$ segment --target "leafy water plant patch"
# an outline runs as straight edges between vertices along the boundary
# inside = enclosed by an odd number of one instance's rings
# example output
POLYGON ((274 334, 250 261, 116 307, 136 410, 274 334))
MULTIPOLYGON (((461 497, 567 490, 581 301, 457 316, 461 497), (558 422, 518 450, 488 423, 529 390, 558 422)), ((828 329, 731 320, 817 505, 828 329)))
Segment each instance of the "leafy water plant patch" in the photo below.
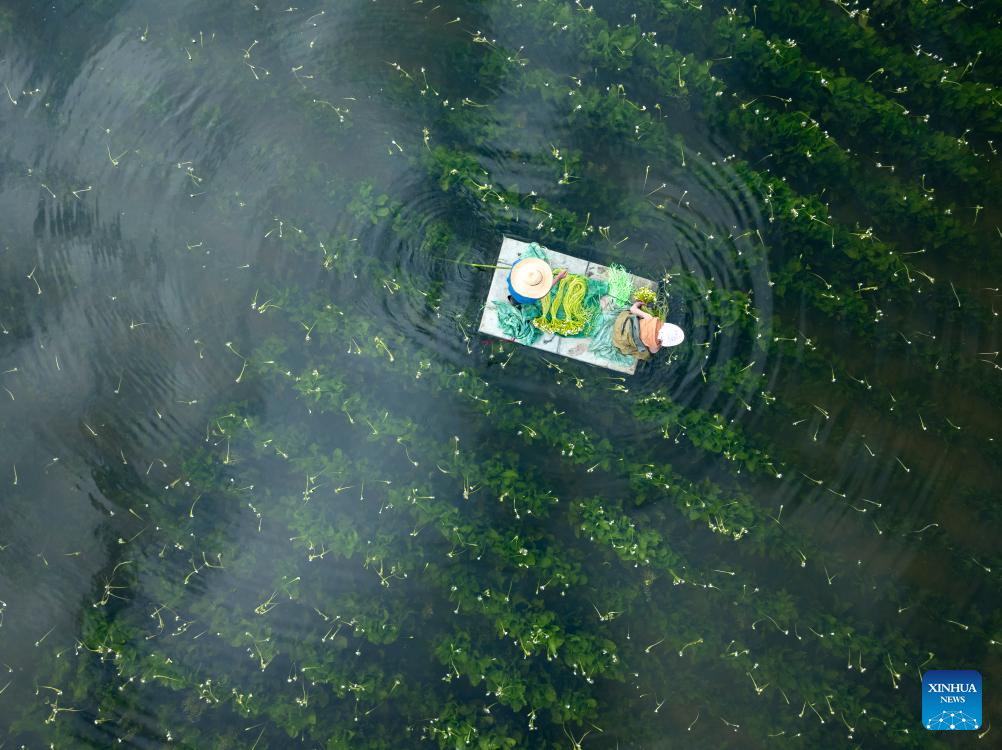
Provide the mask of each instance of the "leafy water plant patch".
MULTIPOLYGON (((988 3, 756 3, 536 0, 449 4, 348 0, 335 6, 105 4, 69 15, 57 3, 43 22, 18 7, 0 14, 3 151, 0 418, 10 436, 0 443, 0 644, 0 734, 14 747, 422 748, 841 747, 946 747, 943 735, 917 726, 912 701, 926 669, 979 668, 991 684, 1002 634, 998 529, 998 243, 997 11, 988 3), (648 308, 684 327, 685 343, 626 378, 477 336, 476 323, 500 237, 512 236, 660 280, 648 308)), ((616 294, 623 308, 639 295, 621 282, 616 294)))

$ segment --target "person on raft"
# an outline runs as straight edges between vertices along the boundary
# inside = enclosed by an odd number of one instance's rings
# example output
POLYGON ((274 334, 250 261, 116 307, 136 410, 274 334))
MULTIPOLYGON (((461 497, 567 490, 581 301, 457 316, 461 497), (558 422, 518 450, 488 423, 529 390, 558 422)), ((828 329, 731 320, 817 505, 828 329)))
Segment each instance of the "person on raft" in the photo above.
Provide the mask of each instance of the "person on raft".
POLYGON ((683 342, 685 336, 682 329, 674 324, 668 323, 640 308, 646 303, 638 300, 631 307, 620 312, 613 324, 612 335, 613 344, 623 355, 632 356, 640 360, 647 360, 663 347, 673 347, 683 342))
POLYGON ((547 295, 556 284, 568 273, 564 270, 554 277, 552 270, 547 262, 539 258, 521 258, 513 263, 507 279, 508 289, 508 301, 515 307, 536 302, 547 295))

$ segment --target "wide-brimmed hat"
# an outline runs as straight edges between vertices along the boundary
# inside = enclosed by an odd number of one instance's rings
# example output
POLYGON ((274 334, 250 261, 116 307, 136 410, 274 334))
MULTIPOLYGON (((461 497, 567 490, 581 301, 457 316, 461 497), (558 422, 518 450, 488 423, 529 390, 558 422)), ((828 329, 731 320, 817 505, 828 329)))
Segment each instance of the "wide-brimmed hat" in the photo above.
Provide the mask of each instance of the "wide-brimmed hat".
POLYGON ((660 345, 669 347, 681 344, 685 337, 684 331, 679 326, 669 323, 664 323, 659 330, 657 337, 660 345))
POLYGON ((553 274, 552 270, 546 261, 539 258, 524 258, 514 264, 510 273, 510 279, 511 285, 515 292, 524 297, 539 299, 545 296, 551 289, 553 282, 553 274))

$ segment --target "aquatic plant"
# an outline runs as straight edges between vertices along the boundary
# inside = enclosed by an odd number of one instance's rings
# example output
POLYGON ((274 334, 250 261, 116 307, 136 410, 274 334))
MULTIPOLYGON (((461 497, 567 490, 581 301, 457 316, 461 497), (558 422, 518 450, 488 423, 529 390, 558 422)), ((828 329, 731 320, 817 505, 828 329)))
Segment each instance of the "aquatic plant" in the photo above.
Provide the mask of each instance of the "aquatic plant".
POLYGON ((715 24, 719 53, 730 53, 734 63, 748 72, 746 85, 773 92, 770 97, 785 98, 784 104, 813 113, 825 128, 832 128, 841 142, 852 142, 855 151, 869 154, 875 152, 882 161, 912 157, 905 167, 935 177, 938 182, 952 179, 967 186, 977 194, 984 195, 992 190, 992 173, 966 146, 963 140, 932 130, 922 116, 913 119, 906 108, 851 76, 843 76, 806 58, 797 43, 791 39, 770 38, 750 23, 750 19, 733 15, 715 24))
MULTIPOLYGON (((1000 133, 998 119, 992 116, 994 92, 992 86, 965 79, 978 65, 980 58, 977 54, 961 66, 946 60, 934 51, 923 52, 921 40, 910 39, 907 45, 898 44, 882 36, 869 22, 870 12, 865 22, 859 9, 842 10, 815 0, 804 2, 779 1, 755 8, 754 18, 774 29, 782 29, 786 37, 798 39, 800 44, 845 68, 851 74, 903 102, 916 112, 932 113, 937 128, 956 134, 962 126, 969 126, 985 136, 1000 133)), ((897 25, 901 18, 885 18, 883 22, 897 25)), ((745 7, 745 15, 752 15, 752 9, 745 7)), ((962 11, 964 6, 957 5, 955 10, 962 11)))
MULTIPOLYGON (((733 368, 739 375, 747 373, 747 368, 742 368, 735 367, 733 368)), ((743 309, 746 313, 748 305, 746 300, 740 307, 739 309, 743 309)), ((860 507, 856 510, 861 510, 865 512, 866 508, 866 502, 860 507)), ((875 527, 879 534, 883 532, 879 527, 875 527)), ((840 493, 836 492, 836 496, 845 497, 840 493)), ((684 431, 682 431, 678 434, 684 434, 684 431)), ((716 426, 719 428, 719 425, 716 426)))
POLYGON ((646 303, 652 303, 656 300, 657 294, 652 290, 644 287, 637 290, 634 296, 639 301, 646 303))
POLYGON ((945 42, 958 54, 970 61, 971 69, 984 57, 984 65, 977 75, 995 83, 1002 68, 997 50, 1002 37, 997 27, 997 11, 988 4, 979 4, 978 8, 957 4, 909 1, 894 7, 895 13, 888 13, 890 9, 876 6, 867 13, 866 21, 879 27, 901 42, 912 44, 917 42, 918 50, 915 54, 941 60, 943 54, 937 54, 936 48, 945 42), (922 49, 928 45, 932 49, 922 49))
MULTIPOLYGON (((523 435, 526 430, 529 434, 530 439, 534 440, 547 434, 548 434, 548 430, 543 427, 544 421, 546 418, 541 415, 535 415, 532 419, 532 427, 527 427, 526 425, 522 425, 523 429, 523 435)), ((865 646, 865 641, 857 639, 857 648, 862 648, 861 654, 866 653, 868 659, 879 655, 875 652, 871 653, 869 647, 865 646)), ((845 642, 837 638, 826 642, 833 648, 831 649, 839 649, 845 646, 845 642)), ((372 417, 376 415, 371 415, 368 417, 363 416, 361 420, 369 424, 373 429, 375 435, 375 430, 377 429, 373 423, 372 417)), ((474 400, 474 403, 478 404, 490 401, 477 396, 474 400)), ((317 390, 313 386, 303 389, 308 393, 312 393, 317 390)), ((655 550, 651 549, 647 556, 654 555, 659 558, 661 553, 655 554, 655 550)), ((683 582, 676 573, 675 578, 676 582, 683 582)), ((645 556, 644 563, 648 565, 650 561, 645 556)), ((381 432, 384 423, 380 423, 378 428, 381 432)), ((514 416, 513 419, 526 418, 523 416, 514 416)), ((357 402, 359 409, 364 408, 362 404, 357 402)), ((338 391, 335 391, 335 398, 339 397, 338 391)), ((776 610, 772 610, 772 616, 777 614, 776 610)), ((588 456, 586 460, 590 460, 595 456, 588 456)), ((600 511, 599 516, 603 515, 605 511, 600 511)), ((628 556, 627 559, 632 559, 632 556, 628 556)), ((364 412, 356 412, 356 414, 360 413, 364 414, 364 412)), ((458 446, 459 442, 457 440, 456 445, 458 446)), ((875 641, 874 644, 878 643, 880 641, 875 641)), ((470 604, 469 599, 466 604, 470 604)), ((277 369, 281 370, 280 365, 277 369)), ((630 536, 632 537, 632 532, 630 532, 630 536)), ((822 641, 825 641, 822 636, 822 641)), ((428 373, 424 376, 427 377, 428 373)), ((458 600, 461 602, 464 600, 458 600)), ((678 565, 677 561, 675 564, 678 565)), ((297 382, 299 382, 297 377, 297 382)), ((392 432, 390 436, 392 437, 392 432)))
MULTIPOLYGON (((950 174, 951 189, 974 195, 998 179, 987 154, 901 115, 884 77, 838 70, 822 40, 787 45, 774 29, 817 23, 817 2, 782 16, 784 5, 738 13, 682 0, 639 4, 632 18, 619 5, 541 1, 462 6, 455 21, 422 4, 364 10, 434 30, 435 54, 402 46, 345 85, 342 60, 322 28, 333 12, 239 8, 217 34, 261 23, 237 51, 172 24, 155 43, 163 66, 181 65, 181 87, 164 79, 139 109, 156 123, 182 111, 205 144, 206 165, 180 161, 140 126, 134 152, 98 154, 110 174, 140 153, 183 201, 207 200, 220 224, 211 259, 238 236, 261 245, 254 264, 211 267, 202 295, 247 272, 232 312, 239 338, 199 337, 189 352, 214 368, 205 422, 139 460, 137 431, 112 435, 114 419, 88 417, 79 431, 98 448, 93 478, 105 517, 102 564, 70 626, 38 630, 32 687, 9 678, 26 700, 10 731, 22 744, 280 748, 292 743, 340 748, 660 746, 668 732, 711 747, 741 747, 792 740, 806 746, 940 747, 937 737, 914 726, 910 696, 925 668, 990 659, 1002 637, 995 597, 1002 568, 991 541, 957 529, 999 522, 990 468, 999 455, 988 416, 999 389, 993 299, 971 275, 943 275, 951 259, 968 259, 984 274, 998 264, 982 247, 989 213, 953 216, 957 198, 863 161, 864 143, 950 174), (663 279, 653 310, 686 317, 687 343, 632 381, 475 335, 486 268, 506 232, 663 279), (245 155, 251 164, 275 164, 272 183, 227 182, 214 158, 232 101, 253 101, 256 113, 287 112, 302 130, 248 134, 245 155), (962 596, 941 581, 891 573, 891 560, 962 575, 982 596, 962 596), (241 74, 228 99, 180 100, 231 67, 241 74), (692 121, 737 144, 742 155, 701 154, 707 142, 678 124, 692 121), (942 456, 957 452, 987 468, 955 482, 942 456), (759 68, 750 79, 734 75, 735 61, 707 59, 712 49, 759 68), (947 482, 956 500, 935 507, 927 490, 947 482), (718 191, 738 208, 715 220, 710 202, 718 191), (830 196, 859 198, 853 210, 830 207, 830 196), (963 418, 949 389, 968 390, 963 418), (978 346, 959 346, 955 335, 968 330, 978 346)), ((855 8, 833 8, 836 33, 900 76, 922 78, 915 102, 936 98, 935 60, 904 49, 900 29, 857 24, 855 8)), ((990 134, 990 53, 963 70, 938 109, 990 134)), ((907 5, 907 24, 953 38, 964 51, 994 37, 975 28, 986 12, 907 5)), ((32 318, 16 313, 62 284, 29 265, 0 310, 3 333, 31 336, 32 318)), ((48 550, 6 549, 8 567, 34 586, 48 550)), ((3 375, 11 403, 43 399, 45 381, 27 382, 17 367, 3 375)), ((69 227, 71 211, 43 192, 39 223, 69 227)), ((212 263, 201 238, 185 239, 176 263, 212 263)), ((58 191, 67 207, 94 197, 75 185, 58 191)), ((157 403, 146 425, 184 421, 157 403)), ((11 462, 15 493, 33 470, 11 462)), ((194 395, 177 393, 179 408, 196 407, 194 395)))

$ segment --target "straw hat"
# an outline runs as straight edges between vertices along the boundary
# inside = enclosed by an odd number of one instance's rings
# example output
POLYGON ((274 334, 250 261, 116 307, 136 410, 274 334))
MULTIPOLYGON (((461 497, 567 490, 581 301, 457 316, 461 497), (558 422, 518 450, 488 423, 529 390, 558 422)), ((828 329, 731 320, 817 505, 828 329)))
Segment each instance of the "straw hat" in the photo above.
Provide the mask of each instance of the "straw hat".
POLYGON ((510 282, 516 293, 524 297, 539 299, 543 297, 550 291, 553 281, 553 273, 547 262, 538 258, 524 258, 513 265, 510 274, 510 282))
POLYGON ((675 346, 681 343, 685 337, 684 331, 679 326, 669 323, 664 323, 659 330, 657 337, 660 344, 667 347, 675 346))

